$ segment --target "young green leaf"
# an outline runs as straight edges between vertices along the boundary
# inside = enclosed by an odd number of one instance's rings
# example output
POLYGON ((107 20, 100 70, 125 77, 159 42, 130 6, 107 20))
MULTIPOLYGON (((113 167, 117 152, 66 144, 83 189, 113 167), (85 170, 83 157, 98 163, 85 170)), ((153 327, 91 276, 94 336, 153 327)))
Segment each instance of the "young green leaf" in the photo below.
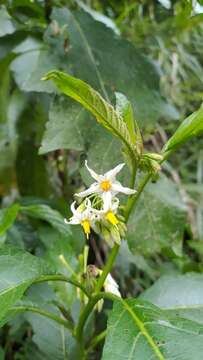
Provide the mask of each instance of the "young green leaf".
POLYGON ((126 124, 130 134, 131 140, 133 144, 136 144, 136 148, 138 152, 138 153, 142 152, 143 146, 142 138, 138 124, 136 120, 133 115, 133 110, 132 106, 130 102, 124 94, 117 92, 115 93, 116 97, 116 109, 122 116, 126 124))
POLYGON ((196 136, 202 133, 203 131, 203 103, 200 108, 195 112, 193 113, 183 121, 172 137, 170 138, 164 147, 163 151, 167 156, 167 153, 173 151, 179 146, 183 143, 190 139, 191 137, 196 136))
POLYGON ((136 160, 136 155, 135 148, 131 140, 130 134, 126 124, 123 120, 119 113, 106 101, 101 97, 101 95, 85 82, 81 80, 69 75, 59 71, 51 71, 41 79, 46 80, 53 80, 55 84, 56 84, 60 91, 77 101, 93 114, 96 118, 99 123, 101 124, 116 136, 123 142, 127 149, 133 161, 136 160))

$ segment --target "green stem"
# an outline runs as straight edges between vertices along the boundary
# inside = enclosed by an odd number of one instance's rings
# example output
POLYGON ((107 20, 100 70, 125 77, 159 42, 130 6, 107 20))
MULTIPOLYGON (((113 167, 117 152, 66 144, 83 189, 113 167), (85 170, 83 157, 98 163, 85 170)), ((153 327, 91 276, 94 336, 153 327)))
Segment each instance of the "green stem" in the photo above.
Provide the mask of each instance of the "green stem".
POLYGON ((78 282, 79 281, 73 280, 63 275, 59 274, 56 275, 44 275, 34 281, 33 284, 35 284, 47 281, 61 281, 69 283, 75 286, 76 287, 80 288, 85 294, 89 299, 90 295, 89 293, 85 288, 85 287, 78 282))
POLYGON ((133 167, 131 177, 130 184, 130 188, 134 189, 135 185, 135 182, 137 170, 137 167, 136 163, 133 167))
POLYGON ((114 262, 119 250, 119 245, 116 243, 113 248, 104 267, 102 271, 102 273, 97 282, 95 289, 95 294, 97 294, 101 289, 102 288, 106 278, 109 272, 110 272, 114 262))
POLYGON ((77 338, 79 342, 83 344, 83 329, 86 321, 93 309, 95 305, 99 300, 100 298, 99 293, 102 287, 109 272, 110 272, 113 265, 115 259, 119 250, 119 245, 115 244, 109 257, 106 264, 105 265, 101 275, 96 285, 95 290, 95 294, 89 300, 89 301, 82 312, 79 319, 77 327, 75 331, 76 338, 77 338))
POLYGON ((62 325, 68 329, 72 332, 73 329, 71 324, 66 320, 65 320, 54 314, 46 311, 40 308, 39 308, 32 306, 23 306, 19 305, 19 306, 12 307, 12 310, 19 312, 25 312, 27 311, 37 313, 52 320, 53 320, 61 325, 62 325))
POLYGON ((81 315, 79 319, 78 325, 75 332, 76 337, 80 343, 83 343, 83 330, 85 323, 97 302, 102 299, 105 298, 107 298, 113 301, 114 300, 121 299, 113 294, 101 292, 100 293, 96 293, 92 295, 92 298, 91 298, 81 314, 81 315))
POLYGON ((86 351, 89 352, 93 350, 91 349, 93 349, 106 337, 107 331, 106 329, 103 331, 92 339, 92 340, 86 351))
POLYGON ((150 179, 151 178, 151 174, 147 174, 143 179, 139 185, 137 190, 136 194, 131 197, 128 202, 126 206, 125 216, 126 222, 128 221, 130 214, 132 210, 132 209, 139 198, 144 188, 150 179))

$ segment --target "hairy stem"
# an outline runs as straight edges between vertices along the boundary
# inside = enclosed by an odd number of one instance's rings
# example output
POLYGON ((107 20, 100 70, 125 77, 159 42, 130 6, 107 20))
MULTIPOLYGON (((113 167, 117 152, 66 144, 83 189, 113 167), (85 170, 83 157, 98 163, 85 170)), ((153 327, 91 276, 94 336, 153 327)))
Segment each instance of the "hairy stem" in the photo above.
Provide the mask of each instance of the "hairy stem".
POLYGON ((79 281, 73 280, 63 275, 59 274, 56 275, 48 275, 42 276, 34 281, 33 284, 35 284, 47 281, 61 281, 69 283, 76 287, 80 288, 85 294, 89 299, 90 295, 83 285, 78 282, 79 281))

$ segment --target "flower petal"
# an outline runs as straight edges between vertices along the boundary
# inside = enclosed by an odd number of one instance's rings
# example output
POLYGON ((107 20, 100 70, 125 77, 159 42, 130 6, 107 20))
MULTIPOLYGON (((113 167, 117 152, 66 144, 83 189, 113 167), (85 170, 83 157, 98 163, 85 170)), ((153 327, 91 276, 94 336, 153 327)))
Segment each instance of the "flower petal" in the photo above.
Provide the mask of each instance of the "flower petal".
POLYGON ((106 191, 108 192, 103 192, 102 194, 103 204, 104 202, 103 207, 104 212, 106 212, 111 209, 112 194, 111 191, 106 191))
POLYGON ((87 169, 91 175, 96 181, 100 181, 100 175, 99 175, 87 165, 87 160, 85 160, 85 165, 87 169))
POLYGON ((77 225, 81 223, 80 222, 79 219, 75 216, 74 216, 68 220, 66 219, 64 219, 64 222, 67 224, 77 225))
POLYGON ((119 205, 119 199, 116 197, 115 196, 112 200, 111 209, 113 212, 116 211, 119 205))
POLYGON ((120 297, 121 297, 121 295, 119 291, 119 287, 115 280, 113 278, 110 273, 109 273, 106 279, 104 284, 104 288, 106 292, 109 292, 120 297))
POLYGON ((75 194, 75 196, 81 197, 85 197, 91 194, 100 192, 101 191, 100 188, 99 184, 95 182, 95 183, 92 184, 89 188, 82 192, 78 193, 75 194))
POLYGON ((72 212, 76 217, 78 214, 78 212, 75 207, 76 201, 72 202, 72 203, 70 207, 72 212))
POLYGON ((110 170, 104 174, 104 177, 110 180, 116 176, 122 169, 124 167, 125 163, 122 163, 118 165, 114 168, 110 170))
POLYGON ((127 195, 131 195, 137 192, 136 191, 136 190, 128 188, 129 187, 124 187, 120 184, 122 183, 116 182, 115 181, 112 185, 112 191, 113 191, 117 193, 123 193, 127 195))

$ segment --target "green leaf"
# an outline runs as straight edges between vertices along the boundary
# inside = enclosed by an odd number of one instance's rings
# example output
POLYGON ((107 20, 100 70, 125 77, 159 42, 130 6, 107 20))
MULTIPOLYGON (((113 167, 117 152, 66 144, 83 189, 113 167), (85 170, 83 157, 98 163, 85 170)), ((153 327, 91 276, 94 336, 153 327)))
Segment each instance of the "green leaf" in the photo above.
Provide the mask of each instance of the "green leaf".
POLYGON ((164 248, 171 248, 177 255, 181 255, 182 242, 184 229, 186 220, 186 216, 185 207, 176 186, 170 181, 165 178, 163 178, 155 184, 150 184, 143 192, 139 201, 133 210, 129 219, 128 226, 127 238, 130 250, 134 253, 140 252, 146 255, 154 254, 164 248))
POLYGON ((16 29, 15 25, 11 17, 7 11, 5 7, 6 6, 1 6, 0 9, 0 25, 1 23, 0 30, 0 37, 4 36, 8 34, 12 34, 16 29))
POLYGON ((170 138, 164 147, 163 151, 164 151, 167 156, 167 152, 169 152, 173 151, 179 146, 194 136, 196 136, 200 135, 203 131, 203 105, 201 105, 201 107, 197 111, 193 113, 183 121, 172 137, 170 138))
POLYGON ((116 110, 120 113, 123 118, 124 122, 125 121, 130 134, 132 143, 135 143, 136 141, 135 126, 133 115, 133 110, 131 105, 126 96, 121 93, 116 92, 115 94, 116 96, 116 110))
POLYGON ((49 120, 46 125, 46 129, 42 139, 42 143, 40 148, 39 153, 42 154, 59 149, 72 149, 80 151, 84 149, 85 147, 84 143, 85 141, 84 131, 87 126, 87 115, 85 110, 81 108, 78 104, 72 101, 73 100, 68 101, 67 98, 61 96, 55 98, 50 108, 49 113, 49 120))
POLYGON ((126 97, 126 96, 122 94, 117 92, 116 94, 115 92, 116 98, 116 110, 121 113, 122 116, 124 121, 125 121, 130 134, 132 143, 136 145, 136 149, 139 155, 142 152, 143 148, 143 143, 141 133, 137 122, 133 114, 133 110, 132 106, 130 102, 126 97))
POLYGON ((15 204, 7 208, 3 209, 0 210, 0 236, 1 236, 11 227, 15 220, 18 213, 20 206, 17 204, 15 204))
POLYGON ((126 94, 132 103, 137 118, 142 125, 146 124, 150 125, 162 116, 173 118, 178 117, 177 111, 170 105, 165 102, 161 96, 159 87, 160 79, 160 72, 155 64, 131 44, 119 36, 102 22, 96 20, 84 11, 79 11, 71 12, 66 8, 54 8, 51 16, 52 22, 46 30, 44 34, 44 41, 40 43, 38 39, 33 40, 30 36, 25 40, 16 48, 17 57, 12 64, 12 68, 16 82, 22 91, 40 91, 51 92, 55 91, 55 87, 47 83, 39 82, 42 75, 53 69, 60 69, 67 72, 73 72, 74 75, 88 82, 106 98, 108 97, 113 98, 113 93, 115 90, 126 94), (82 62, 83 66, 81 66, 81 52, 83 55, 82 62))
MULTIPOLYGON (((86 150, 87 152, 86 158, 91 166, 99 173, 106 171, 115 166, 123 160, 121 150, 121 145, 118 139, 113 136, 97 123, 89 113, 78 104, 70 99, 70 101, 64 96, 57 97, 54 100, 51 106, 49 116, 49 120, 47 124, 40 149, 40 154, 59 149, 63 149, 86 150), (101 151, 103 155, 101 158, 101 151)), ((87 176, 87 172, 82 169, 82 173, 83 179, 86 184, 89 184, 91 179, 87 176)))
POLYGON ((150 125, 162 116, 172 118, 178 118, 177 111, 170 105, 165 102, 161 96, 159 87, 160 79, 160 71, 157 64, 155 64, 138 49, 132 44, 121 37, 116 35, 114 31, 99 21, 95 21, 95 17, 90 15, 83 11, 73 11, 71 12, 66 9, 54 9, 52 15, 52 20, 56 22, 61 30, 67 26, 68 39, 70 46, 68 49, 68 60, 71 70, 75 76, 87 82, 98 91, 107 99, 107 97, 113 98, 114 91, 118 91, 126 95, 132 104, 135 114, 141 125, 146 124, 150 125), (81 66, 81 52, 83 55, 83 66, 81 66))
POLYGON ((203 326, 195 322, 175 316, 176 312, 168 313, 151 304, 136 300, 132 299, 126 301, 116 302, 110 315, 108 322, 107 335, 103 352, 102 360, 128 360, 132 359, 147 360, 164 360, 168 359, 189 360, 193 359, 198 360, 202 359, 203 344, 202 340, 203 334, 203 326))
POLYGON ((30 96, 30 100, 20 118, 17 125, 18 135, 18 148, 16 160, 17 165, 16 169, 17 181, 19 190, 22 196, 27 196, 43 198, 47 199, 52 191, 50 179, 50 174, 48 173, 47 160, 43 157, 39 157, 38 153, 38 149, 45 123, 47 119, 47 115, 43 101, 40 102, 39 96, 35 95, 35 103, 30 96), (30 121, 27 120, 29 116, 30 121))
MULTIPOLYGON (((24 315, 25 318, 32 327, 34 335, 33 334, 32 340, 37 346, 43 354, 45 359, 56 360, 63 360, 68 358, 69 340, 70 334, 67 328, 57 323, 53 320, 47 318, 36 313, 26 312, 24 315)), ((48 286, 44 284, 38 284, 38 285, 30 289, 27 297, 26 302, 22 302, 22 305, 34 306, 42 309, 60 317, 61 316, 60 312, 57 307, 53 305, 53 302, 57 300, 57 296, 52 289, 48 286)))
POLYGON ((16 82, 20 89, 24 91, 29 91, 46 92, 50 93, 54 91, 54 87, 50 86, 45 83, 40 82, 40 78, 45 72, 50 70, 54 67, 60 67, 59 62, 57 58, 53 54, 46 50, 37 50, 35 49, 21 54, 12 62, 11 66, 11 70, 13 71, 16 82))
POLYGON ((39 236, 45 247, 46 251, 44 255, 46 260, 50 262, 51 266, 55 268, 58 273, 63 273, 68 276, 72 276, 78 264, 77 258, 76 257, 76 253, 73 249, 73 244, 75 240, 73 235, 69 233, 65 235, 60 233, 56 230, 47 226, 48 225, 42 225, 38 229, 39 236), (61 261, 59 257, 61 255, 63 255, 69 265, 68 270, 61 261))
POLYGON ((135 150, 133 145, 131 141, 130 135, 126 125, 119 113, 107 102, 102 98, 100 94, 96 91, 89 85, 83 81, 67 74, 57 71, 52 71, 43 77, 44 80, 53 80, 61 92, 69 96, 78 102, 82 105, 88 110, 96 117, 97 121, 110 131, 123 142, 126 147, 131 155, 132 160, 135 159, 135 150))
POLYGON ((0 248, 0 320, 4 317, 11 306, 15 304, 22 296, 26 289, 38 278, 42 275, 48 274, 52 274, 52 271, 43 260, 23 251, 7 246, 3 246, 5 247, 0 248))
POLYGON ((142 299, 152 302, 152 303, 169 311, 174 311, 182 317, 199 322, 203 325, 203 275, 201 274, 190 273, 183 275, 173 275, 163 276, 141 295, 142 299))
POLYGON ((71 233, 70 226, 66 224, 65 224, 63 216, 56 210, 53 209, 47 205, 41 204, 37 204, 35 205, 21 206, 21 210, 28 215, 35 218, 47 221, 49 223, 62 234, 66 236, 71 233))

